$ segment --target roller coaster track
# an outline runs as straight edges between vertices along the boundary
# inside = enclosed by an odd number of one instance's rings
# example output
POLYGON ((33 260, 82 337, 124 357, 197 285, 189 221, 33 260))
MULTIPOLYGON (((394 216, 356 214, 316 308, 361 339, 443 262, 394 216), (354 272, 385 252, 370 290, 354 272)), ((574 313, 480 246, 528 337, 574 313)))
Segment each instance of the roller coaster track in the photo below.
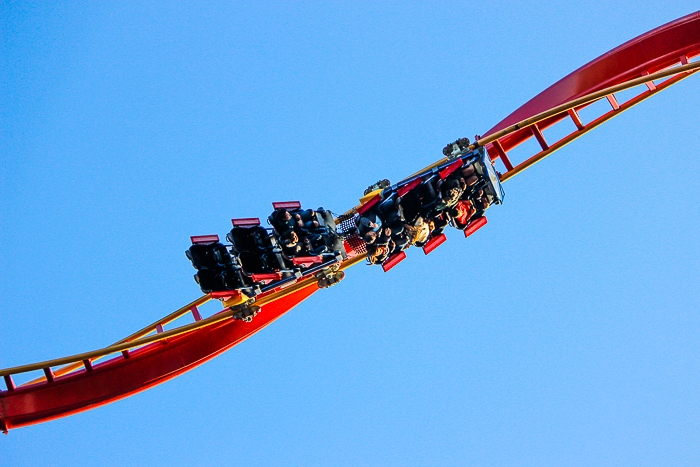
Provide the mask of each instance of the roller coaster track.
MULTIPOLYGON (((319 290, 316 279, 310 277, 284 289, 269 291, 257 300, 261 312, 250 322, 234 320, 225 300, 224 309, 203 320, 199 307, 219 302, 207 294, 154 323, 106 348, 69 357, 0 370, 7 389, 0 391, 0 430, 6 433, 11 429, 43 422, 77 413, 122 399, 174 378, 219 355, 262 329, 319 290), (44 376, 16 386, 13 376, 39 371, 44 376), (190 314, 194 322, 166 331, 163 327, 190 314)), ((614 49, 573 72, 527 102, 487 132, 468 148, 485 147, 493 160, 500 160, 505 168, 500 180, 506 181, 584 134, 646 99, 696 72, 700 67, 700 61, 691 62, 700 52, 700 12, 696 12, 648 32, 614 49), (530 157, 514 165, 507 153, 533 136, 541 149, 530 157), (572 121, 576 130, 551 145, 545 138, 544 131, 565 119, 572 121), (580 109, 606 99, 611 109, 585 124, 579 115, 580 109), (622 103, 618 102, 615 93, 641 86, 642 92, 622 103)), ((364 252, 347 245, 348 257, 340 267, 346 269, 364 259, 364 252)), ((345 213, 350 215, 372 198, 371 194, 362 199, 361 204, 345 213)), ((445 162, 444 158, 416 173, 431 169, 445 162)))

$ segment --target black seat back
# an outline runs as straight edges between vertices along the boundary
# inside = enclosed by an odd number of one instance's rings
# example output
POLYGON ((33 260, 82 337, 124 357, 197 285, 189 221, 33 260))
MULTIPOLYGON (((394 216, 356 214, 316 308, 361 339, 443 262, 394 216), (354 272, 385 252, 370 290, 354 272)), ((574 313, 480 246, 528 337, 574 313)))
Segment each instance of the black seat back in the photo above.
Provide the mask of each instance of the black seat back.
POLYGON ((276 272, 285 271, 290 269, 290 267, 285 259, 281 253, 275 252, 270 252, 263 255, 261 259, 263 265, 268 272, 276 272))
POLYGON ((192 245, 186 252, 187 257, 191 260, 193 265, 197 270, 206 269, 219 270, 224 268, 231 263, 231 258, 225 246, 217 242, 215 243, 197 244, 192 245))
POLYGON ((221 291, 226 290, 221 274, 216 271, 208 269, 202 269, 194 276, 195 280, 200 286, 203 293, 210 293, 216 291, 221 291))
POLYGON ((227 239, 231 242, 235 251, 240 253, 243 252, 256 252, 258 248, 252 234, 254 229, 242 227, 234 227, 227 235, 227 239))
POLYGON ((253 282, 249 277, 244 276, 240 268, 230 268, 221 274, 223 281, 226 290, 234 290, 250 286, 253 282))
POLYGON ((238 258, 244 273, 248 275, 253 274, 260 274, 268 272, 265 267, 262 261, 261 255, 247 251, 239 253, 238 258))
POLYGON ((254 230, 251 234, 254 240, 255 244, 260 250, 267 251, 271 250, 277 247, 277 242, 273 235, 266 228, 259 227, 254 229, 254 230))

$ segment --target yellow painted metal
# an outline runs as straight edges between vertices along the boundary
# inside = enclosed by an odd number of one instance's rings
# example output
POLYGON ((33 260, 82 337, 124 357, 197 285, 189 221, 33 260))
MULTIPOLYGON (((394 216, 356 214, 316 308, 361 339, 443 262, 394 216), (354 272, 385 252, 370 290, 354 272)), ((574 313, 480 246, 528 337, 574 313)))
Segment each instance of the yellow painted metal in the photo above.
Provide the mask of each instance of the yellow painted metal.
POLYGON ((242 293, 240 293, 240 295, 232 298, 223 302, 224 306, 227 307, 236 306, 245 303, 249 298, 248 296, 242 293))
POLYGON ((372 199, 383 191, 383 189, 377 189, 373 191, 359 199, 360 205, 364 205, 364 204, 372 199))
POLYGON ((155 331, 158 325, 165 325, 186 314, 195 306, 199 306, 211 300, 210 295, 206 295, 181 308, 160 320, 127 337, 123 339, 119 343, 137 339, 155 331))
POLYGON ((354 257, 351 259, 344 262, 343 263, 340 269, 340 270, 344 270, 362 261, 367 257, 366 253, 364 253, 354 257))

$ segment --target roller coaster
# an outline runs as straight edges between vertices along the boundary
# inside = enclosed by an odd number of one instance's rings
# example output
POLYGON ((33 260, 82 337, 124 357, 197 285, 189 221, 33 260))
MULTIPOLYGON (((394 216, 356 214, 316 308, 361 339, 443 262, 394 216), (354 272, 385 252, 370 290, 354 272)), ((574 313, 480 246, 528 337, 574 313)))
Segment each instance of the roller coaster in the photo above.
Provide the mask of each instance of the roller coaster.
POLYGON ((186 254, 196 270, 195 278, 204 295, 152 324, 106 348, 62 358, 0 370, 6 388, 0 391, 0 428, 5 434, 11 429, 44 422, 98 407, 140 392, 178 376, 210 360, 264 328, 318 291, 342 281, 348 268, 362 262, 380 265, 386 273, 401 262, 413 244, 428 254, 446 240, 445 228, 452 226, 470 236, 486 224, 485 210, 504 201, 504 191, 501 184, 569 143, 630 108, 700 70, 700 61, 691 61, 700 54, 700 12, 695 12, 637 37, 595 59, 544 90, 472 142, 463 137, 444 147, 442 159, 394 184, 381 180, 366 190, 358 205, 335 217, 325 209, 303 210, 299 202, 277 202, 265 228, 259 218, 234 219, 225 245, 217 235, 193 236, 186 254), (540 149, 524 161, 511 161, 509 151, 534 137, 540 149), (573 123, 575 130, 554 143, 547 140, 544 131, 564 121, 573 123), (578 112, 598 101, 607 101, 606 111, 587 123, 578 112), (42 376, 18 386, 12 376, 36 371, 42 376), (199 309, 207 303, 224 305, 205 319, 199 309), (625 102, 619 102, 616 93, 633 89, 639 92, 625 102), (165 326, 188 315, 192 323, 165 330, 165 326))

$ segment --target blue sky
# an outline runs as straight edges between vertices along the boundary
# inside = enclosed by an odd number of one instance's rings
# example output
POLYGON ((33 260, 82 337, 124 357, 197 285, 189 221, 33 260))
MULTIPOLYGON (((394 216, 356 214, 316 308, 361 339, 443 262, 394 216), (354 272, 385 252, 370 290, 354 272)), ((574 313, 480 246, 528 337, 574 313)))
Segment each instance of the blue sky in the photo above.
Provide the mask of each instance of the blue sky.
MULTIPOLYGON (((484 132, 530 98, 571 71, 633 37, 698 9, 696 2, 681 0, 661 6, 658 2, 453 2, 271 2, 261 6, 235 2, 2 3, 0 224, 1 368, 70 355, 106 346, 201 296, 184 253, 191 235, 228 232, 231 217, 265 217, 273 202, 292 199, 341 212, 353 206, 366 186, 381 178, 400 179, 438 158, 446 142, 484 132)), ((505 184, 506 204, 489 210, 489 224, 467 241, 455 230, 431 256, 410 249, 407 260, 385 275, 380 268, 355 266, 339 286, 320 292, 247 342, 180 378, 115 404, 0 436, 0 459, 7 465, 177 466, 182 465, 478 465, 698 465, 700 402, 700 320, 698 303, 700 209, 697 112, 700 81, 692 76, 597 129, 505 184)))

